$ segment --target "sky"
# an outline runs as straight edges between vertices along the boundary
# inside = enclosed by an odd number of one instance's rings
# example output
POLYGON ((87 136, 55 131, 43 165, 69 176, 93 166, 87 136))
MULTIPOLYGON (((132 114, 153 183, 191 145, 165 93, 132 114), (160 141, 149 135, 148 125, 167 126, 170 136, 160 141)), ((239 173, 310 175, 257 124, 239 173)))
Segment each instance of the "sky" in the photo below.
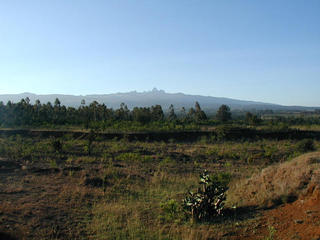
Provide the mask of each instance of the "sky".
POLYGON ((0 94, 30 92, 38 94, 48 94, 55 93, 81 95, 90 94, 103 94, 133 91, 148 91, 155 87, 171 93, 180 92, 191 94, 259 101, 287 105, 320 106, 320 0, 270 0, 266 1, 246 0, 145 0, 53 0, 1 0, 0 5, 0 94))

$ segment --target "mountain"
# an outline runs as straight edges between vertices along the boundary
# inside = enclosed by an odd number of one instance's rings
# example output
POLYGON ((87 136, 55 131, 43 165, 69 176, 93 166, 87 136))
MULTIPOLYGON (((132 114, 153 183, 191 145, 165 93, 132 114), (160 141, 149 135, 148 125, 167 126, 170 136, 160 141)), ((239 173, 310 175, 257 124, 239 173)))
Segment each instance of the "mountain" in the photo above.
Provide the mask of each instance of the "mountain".
POLYGON ((41 103, 47 103, 49 100, 52 104, 57 97, 63 105, 77 107, 80 105, 82 98, 88 104, 94 101, 106 104, 107 107, 118 108, 123 101, 129 108, 138 107, 144 107, 159 104, 166 110, 172 103, 177 110, 184 106, 187 109, 194 106, 195 102, 198 101, 204 110, 216 110, 223 104, 229 105, 232 110, 254 110, 252 109, 261 110, 294 110, 301 111, 319 109, 315 107, 291 106, 286 106, 260 102, 240 100, 228 98, 196 95, 189 95, 181 93, 166 93, 165 91, 154 88, 152 91, 139 92, 135 91, 124 93, 105 94, 99 95, 98 94, 92 95, 65 95, 59 94, 39 95, 31 93, 11 94, 6 94, 0 95, 0 101, 7 103, 9 100, 13 102, 18 102, 22 99, 28 97, 33 104, 38 98, 41 103))

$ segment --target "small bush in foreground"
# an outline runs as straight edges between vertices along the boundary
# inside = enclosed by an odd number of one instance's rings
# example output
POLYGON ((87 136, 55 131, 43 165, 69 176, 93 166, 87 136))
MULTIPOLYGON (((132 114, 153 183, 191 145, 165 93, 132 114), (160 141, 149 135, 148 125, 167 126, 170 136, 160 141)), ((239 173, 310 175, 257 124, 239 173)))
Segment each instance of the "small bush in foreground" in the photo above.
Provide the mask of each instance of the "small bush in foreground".
POLYGON ((192 217, 192 221, 204 221, 209 220, 217 216, 222 215, 222 211, 224 207, 224 202, 226 198, 227 185, 225 180, 221 181, 224 177, 218 178, 220 177, 211 177, 205 170, 200 176, 200 184, 202 185, 198 190, 198 191, 194 193, 190 191, 187 195, 183 202, 183 206, 187 214, 192 217))

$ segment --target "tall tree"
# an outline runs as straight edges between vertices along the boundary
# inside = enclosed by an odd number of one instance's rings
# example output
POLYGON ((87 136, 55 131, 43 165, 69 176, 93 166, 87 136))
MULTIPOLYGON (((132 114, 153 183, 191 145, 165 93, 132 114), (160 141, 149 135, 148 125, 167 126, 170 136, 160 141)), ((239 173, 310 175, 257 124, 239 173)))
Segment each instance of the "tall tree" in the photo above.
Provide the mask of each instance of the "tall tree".
POLYGON ((174 110, 174 106, 171 104, 169 108, 169 112, 168 119, 170 121, 174 121, 178 118, 177 117, 174 110))
POLYGON ((161 105, 156 105, 151 107, 151 112, 152 120, 155 121, 159 121, 163 120, 164 116, 164 115, 161 105))
POLYGON ((150 110, 150 108, 142 107, 135 107, 132 112, 133 118, 134 121, 141 122, 139 123, 145 124, 151 121, 152 120, 152 116, 150 110))
POLYGON ((180 117, 182 121, 185 121, 187 117, 186 111, 185 107, 182 107, 180 111, 180 117))
POLYGON ((194 108, 190 108, 188 113, 186 117, 187 121, 190 121, 188 122, 193 121, 195 120, 195 118, 196 112, 194 108))
POLYGON ((217 112, 216 116, 218 120, 222 122, 226 122, 231 119, 231 114, 230 107, 226 105, 221 105, 217 112))
POLYGON ((58 107, 59 108, 61 104, 60 100, 57 98, 56 98, 54 103, 54 107, 58 107))
POLYGON ((126 104, 125 103, 121 103, 120 106, 120 108, 115 111, 115 116, 117 120, 129 120, 129 116, 131 114, 129 114, 130 112, 126 104))
POLYGON ((250 113, 252 112, 247 112, 245 118, 245 122, 250 125, 255 125, 259 124, 259 123, 261 119, 259 119, 257 115, 250 113))
POLYGON ((207 119, 207 117, 205 113, 201 108, 199 103, 197 101, 195 104, 195 120, 198 121, 202 121, 207 119))

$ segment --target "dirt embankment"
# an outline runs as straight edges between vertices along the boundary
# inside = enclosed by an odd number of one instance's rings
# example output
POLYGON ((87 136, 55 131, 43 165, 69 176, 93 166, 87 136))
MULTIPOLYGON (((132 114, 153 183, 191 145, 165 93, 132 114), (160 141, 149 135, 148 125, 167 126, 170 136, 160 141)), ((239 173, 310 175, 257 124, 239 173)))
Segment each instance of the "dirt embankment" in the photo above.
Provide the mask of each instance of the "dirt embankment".
POLYGON ((264 169, 260 172, 252 176, 251 178, 234 183, 230 188, 229 195, 229 202, 243 206, 248 206, 271 207, 284 203, 291 202, 297 199, 302 195, 307 193, 308 189, 312 185, 320 186, 320 152, 313 152, 301 156, 281 164, 273 165, 264 169))
POLYGON ((320 239, 320 152, 306 154, 287 162, 269 167, 256 174, 250 178, 232 186, 231 191, 233 191, 233 201, 240 197, 242 200, 241 204, 246 205, 254 205, 262 207, 262 215, 255 225, 256 226, 247 230, 246 239, 261 239, 257 236, 266 236, 270 239, 282 239, 313 240, 320 239))

